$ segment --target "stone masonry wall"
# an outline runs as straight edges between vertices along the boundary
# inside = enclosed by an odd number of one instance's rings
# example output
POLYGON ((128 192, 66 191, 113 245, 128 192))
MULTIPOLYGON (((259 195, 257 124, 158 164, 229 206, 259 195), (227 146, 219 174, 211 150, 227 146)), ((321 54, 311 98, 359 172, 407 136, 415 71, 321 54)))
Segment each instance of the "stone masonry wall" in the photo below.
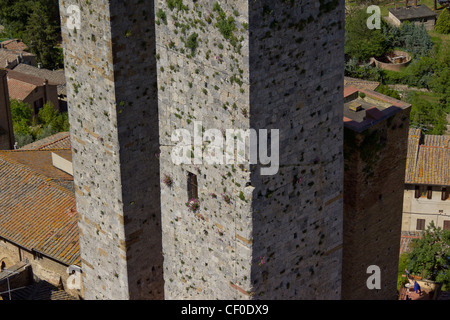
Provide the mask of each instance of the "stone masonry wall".
POLYGON ((359 134, 351 129, 345 129, 344 227, 344 233, 342 298, 347 300, 354 299, 385 300, 396 299, 397 293, 396 287, 397 279, 403 204, 404 181, 407 147, 410 108, 407 108, 359 134), (365 281, 372 275, 366 271, 370 265, 379 266, 381 274, 380 280, 381 288, 369 290, 365 281))
MULTIPOLYGON (((285 1, 274 3, 270 1, 161 1, 156 2, 156 26, 161 176, 167 182, 161 185, 165 294, 166 299, 339 299, 341 275, 343 160, 342 150, 343 56, 344 8, 343 1, 285 1), (209 164, 205 162, 175 165, 171 155, 179 144, 170 138, 176 129, 187 129, 193 136, 195 127, 201 133, 213 128, 224 134, 226 129, 280 129, 280 169, 275 176, 260 176, 260 165, 240 164, 209 164), (188 173, 197 175, 200 209, 194 212, 188 210, 188 173)), ((187 145, 188 157, 195 156, 194 151, 187 145)), ((202 142, 203 151, 209 144, 202 142)))
POLYGON ((250 115, 251 127, 257 129, 267 128, 280 130, 280 168, 278 174, 271 176, 260 176, 258 165, 252 170, 251 179, 253 190, 252 216, 253 232, 252 289, 260 299, 339 299, 341 292, 341 276, 343 188, 343 130, 342 125, 343 79, 342 66, 344 62, 343 46, 344 30, 344 1, 274 1, 250 1, 250 115), (266 257, 266 264, 259 265, 257 260, 266 257))
POLYGON ((12 119, 10 113, 10 106, 8 89, 7 78, 7 73, 5 69, 0 69, 0 131, 0 150, 6 150, 13 149, 14 143, 14 136, 12 124, 12 119))
POLYGON ((79 214, 80 241, 85 299, 163 299, 163 294, 159 182, 158 135, 156 89, 154 25, 154 2, 149 0, 139 1, 92 1, 60 0, 60 7, 64 45, 69 114, 77 206, 79 214))

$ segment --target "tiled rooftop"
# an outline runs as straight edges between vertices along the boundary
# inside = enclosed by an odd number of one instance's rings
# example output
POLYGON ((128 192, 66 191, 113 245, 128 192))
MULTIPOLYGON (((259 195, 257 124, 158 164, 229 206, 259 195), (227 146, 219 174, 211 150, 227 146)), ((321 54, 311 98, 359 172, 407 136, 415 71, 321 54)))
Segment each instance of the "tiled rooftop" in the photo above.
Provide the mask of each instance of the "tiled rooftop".
POLYGON ((371 81, 355 78, 348 77, 344 77, 344 85, 345 87, 350 86, 357 88, 366 89, 374 91, 377 89, 380 84, 379 82, 371 81))
POLYGON ((14 51, 18 51, 18 52, 27 50, 28 48, 28 46, 24 43, 18 39, 9 39, 11 40, 6 40, 1 42, 0 44, 1 48, 3 48, 14 51))
POLYGON ((429 8, 425 5, 418 5, 417 7, 415 6, 408 6, 407 8, 403 6, 399 6, 398 8, 389 8, 388 10, 396 17, 400 20, 415 19, 423 18, 428 17, 436 17, 436 13, 429 8))
POLYGON ((358 132, 361 132, 380 122, 392 116, 402 110, 410 107, 410 105, 399 100, 387 96, 371 90, 360 87, 356 87, 351 85, 344 86, 344 123, 345 127, 358 132), (359 109, 351 110, 356 103, 359 107, 359 109), (364 94, 363 98, 359 95, 364 94))
POLYGON ((405 183, 410 184, 420 184, 431 185, 450 186, 450 136, 436 135, 424 135, 420 129, 410 128, 409 133, 407 159, 405 177, 405 183))
POLYGON ((70 136, 69 132, 61 132, 56 134, 24 146, 19 150, 40 150, 61 149, 70 149, 71 147, 70 136))
POLYGON ((66 94, 66 85, 65 87, 66 82, 65 77, 64 70, 50 70, 42 68, 38 68, 27 64, 21 63, 14 68, 14 71, 33 76, 46 79, 50 82, 48 83, 56 84, 58 87, 58 94, 66 94))
POLYGON ((35 251, 68 265, 76 264, 80 265, 77 218, 75 199, 74 193, 53 180, 65 182, 70 178, 64 173, 50 169, 51 163, 51 151, 0 151, 0 237, 29 250, 35 251), (34 159, 36 163, 32 163, 34 159))

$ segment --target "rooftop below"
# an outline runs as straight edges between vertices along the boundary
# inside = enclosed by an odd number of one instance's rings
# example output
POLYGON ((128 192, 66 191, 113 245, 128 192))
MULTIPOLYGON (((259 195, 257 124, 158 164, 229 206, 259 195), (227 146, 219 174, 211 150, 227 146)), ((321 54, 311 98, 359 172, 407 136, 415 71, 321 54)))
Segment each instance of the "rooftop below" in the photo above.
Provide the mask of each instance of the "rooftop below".
POLYGON ((417 19, 433 17, 436 17, 436 13, 429 8, 425 5, 418 5, 416 6, 401 7, 395 8, 390 8, 389 11, 390 13, 400 20, 417 19))
POLYGON ((410 105, 400 101, 371 90, 359 88, 351 86, 346 86, 344 90, 344 126, 360 133, 361 132, 382 121, 392 116, 400 111, 410 107, 410 105))

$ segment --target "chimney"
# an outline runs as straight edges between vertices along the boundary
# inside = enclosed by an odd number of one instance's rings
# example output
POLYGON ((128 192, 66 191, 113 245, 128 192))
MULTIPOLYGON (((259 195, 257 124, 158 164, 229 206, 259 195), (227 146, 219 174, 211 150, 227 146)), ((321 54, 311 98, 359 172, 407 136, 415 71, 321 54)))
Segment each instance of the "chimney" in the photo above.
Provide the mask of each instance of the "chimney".
POLYGON ((405 8, 408 8, 408 0, 405 0, 405 8))
POLYGON ((414 0, 414 6, 417 7, 418 5, 418 0, 414 0))

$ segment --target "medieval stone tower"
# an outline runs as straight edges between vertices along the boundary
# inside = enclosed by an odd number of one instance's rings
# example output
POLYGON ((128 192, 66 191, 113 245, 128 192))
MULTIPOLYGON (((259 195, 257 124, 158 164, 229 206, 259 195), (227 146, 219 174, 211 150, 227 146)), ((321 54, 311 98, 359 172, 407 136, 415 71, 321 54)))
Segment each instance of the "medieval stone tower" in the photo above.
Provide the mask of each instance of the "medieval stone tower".
POLYGON ((199 1, 177 0, 92 1, 60 0, 63 30, 77 202, 85 297, 91 299, 338 299, 341 293, 343 197, 343 74, 344 2, 337 0, 301 0, 295 1, 243 0, 199 1), (260 152, 257 161, 227 162, 227 155, 235 159, 241 155, 239 150, 227 154, 225 147, 214 149, 216 159, 223 152, 223 163, 208 162, 203 158, 219 135, 225 139, 227 130, 240 130, 232 140, 249 143, 244 134, 252 130, 257 133, 258 145, 269 144, 269 154, 278 141, 279 157, 275 171, 264 175, 261 170, 270 165, 260 152), (188 160, 177 164, 173 157, 181 144, 173 135, 182 130, 193 136, 205 134, 200 140, 183 141, 183 156, 188 160), (186 206, 192 198, 199 207, 186 206), (260 133, 268 130, 268 137, 260 133))
POLYGON ((0 101, 0 150, 8 150, 14 148, 14 136, 12 120, 11 116, 9 96, 8 90, 7 75, 7 71, 3 69, 0 69, 0 97, 4 97, 0 101))

